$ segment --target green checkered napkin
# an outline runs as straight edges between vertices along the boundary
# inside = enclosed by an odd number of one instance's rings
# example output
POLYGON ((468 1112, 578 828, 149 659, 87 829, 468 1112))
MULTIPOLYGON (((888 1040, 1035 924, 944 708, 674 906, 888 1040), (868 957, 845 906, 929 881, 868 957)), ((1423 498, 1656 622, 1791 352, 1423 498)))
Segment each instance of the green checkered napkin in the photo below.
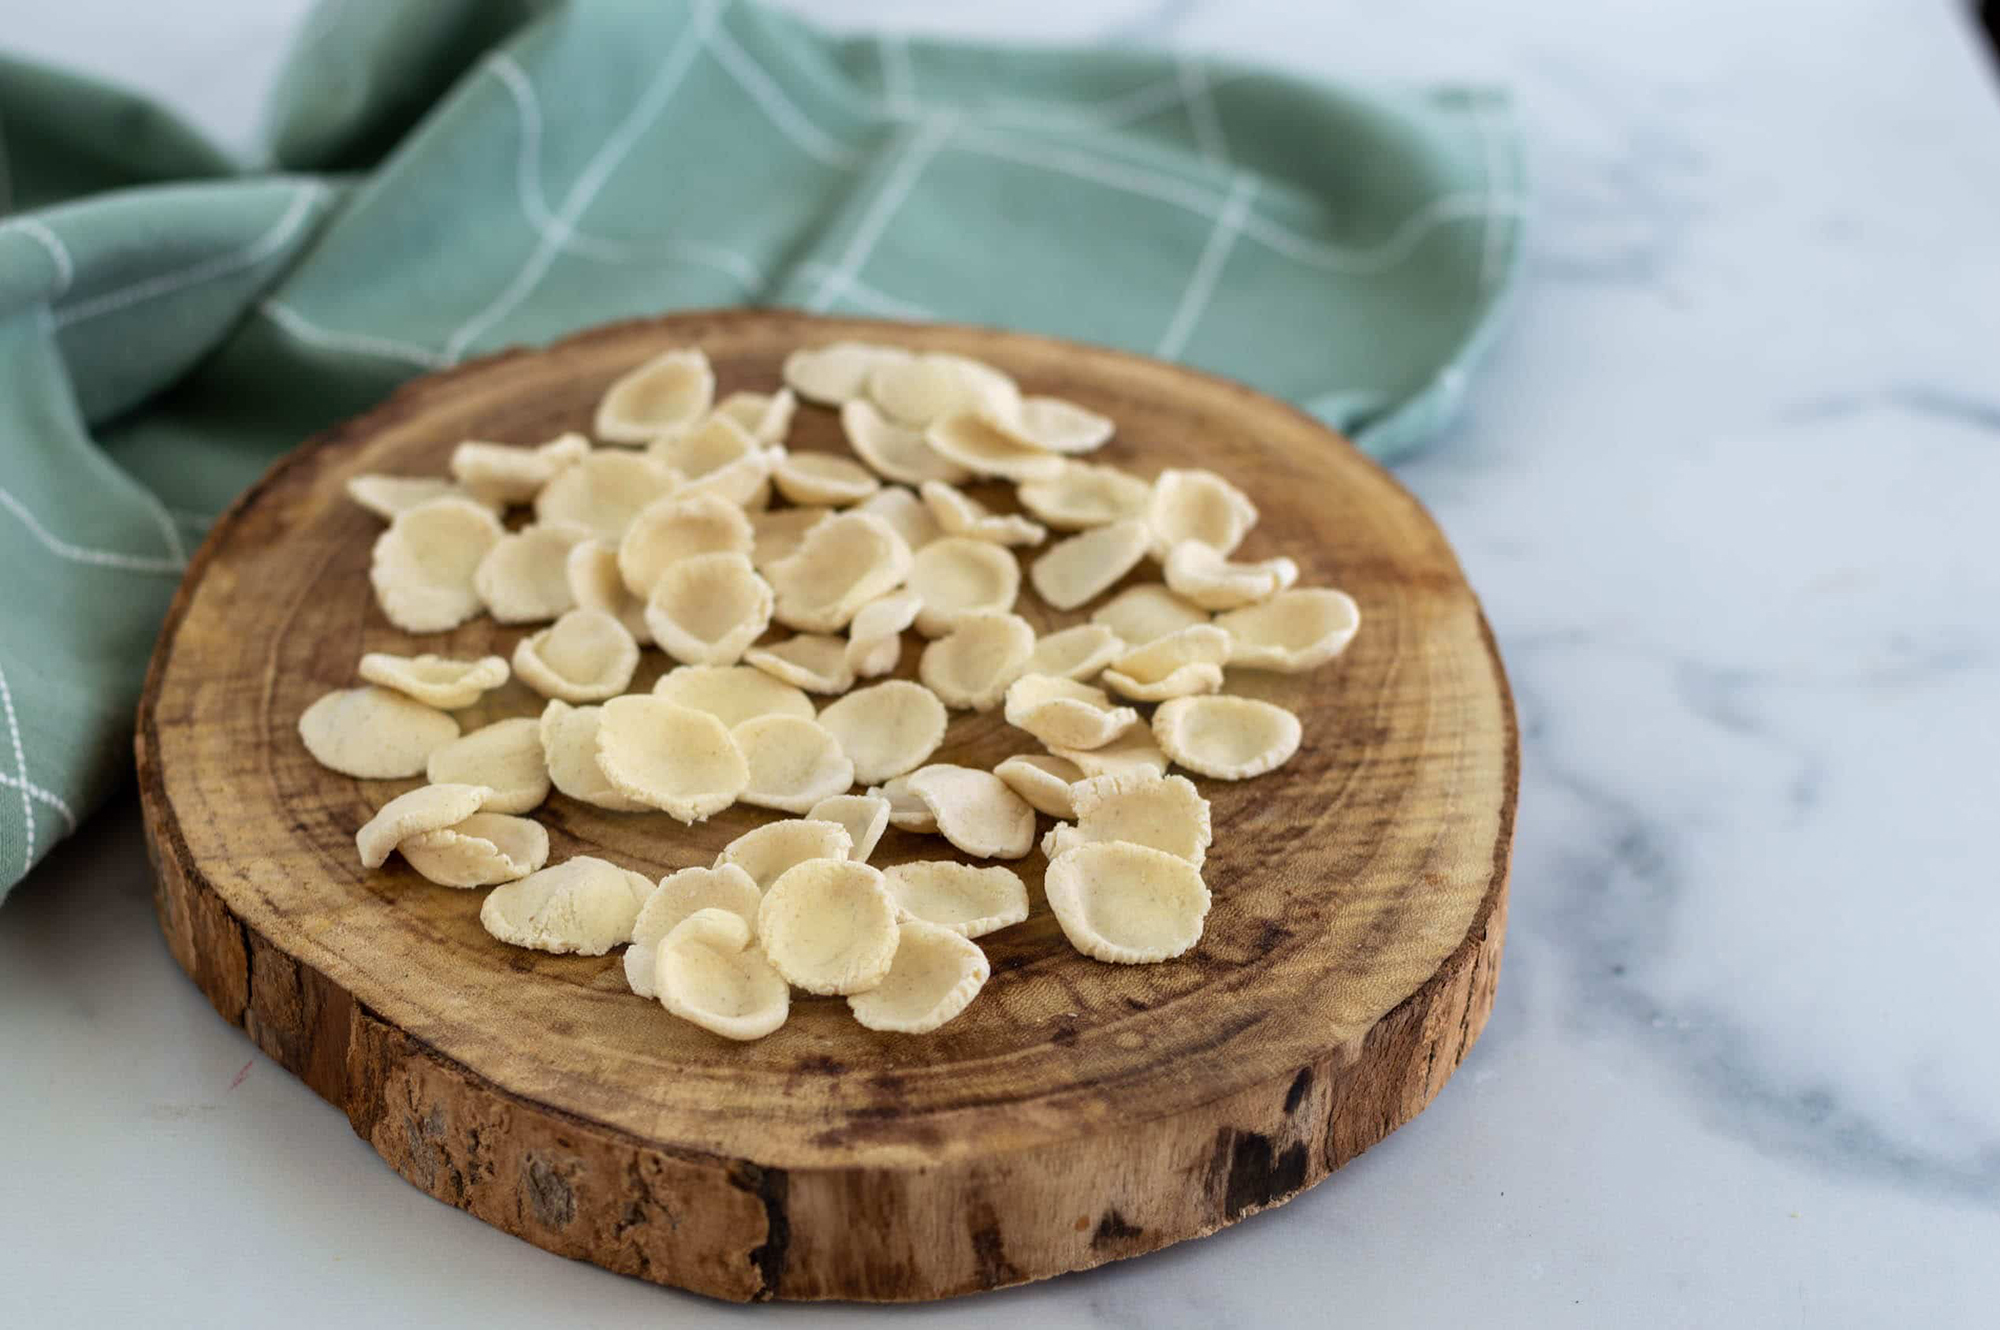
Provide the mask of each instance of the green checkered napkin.
POLYGON ((269 163, 247 170, 152 105, 97 83, 0 58, 0 844, 1 892, 95 807, 129 766, 129 719, 152 638, 190 546, 236 491, 307 433, 372 405, 403 379, 509 344, 544 342, 587 324, 681 308, 755 303, 1033 329, 1179 359, 1294 400, 1389 457, 1431 436, 1451 414, 1518 255, 1522 185, 1504 99, 1489 91, 1359 92, 1220 62, 1147 53, 1009 48, 881 37, 834 38, 752 4, 335 0, 303 30, 270 114, 269 163))

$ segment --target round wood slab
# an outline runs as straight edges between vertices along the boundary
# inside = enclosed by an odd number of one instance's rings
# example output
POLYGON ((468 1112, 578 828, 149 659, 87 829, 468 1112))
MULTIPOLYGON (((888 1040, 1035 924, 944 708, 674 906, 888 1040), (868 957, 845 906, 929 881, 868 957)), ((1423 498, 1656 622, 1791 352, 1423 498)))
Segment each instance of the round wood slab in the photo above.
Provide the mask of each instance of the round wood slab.
MULTIPOLYGON (((416 1187, 548 1250, 722 1298, 924 1299, 1004 1286, 1154 1250, 1285 1201, 1411 1118, 1436 1094, 1484 1026, 1500 961, 1517 776, 1516 725, 1492 639, 1448 545, 1415 500, 1344 441, 1297 411, 1236 385, 1130 354, 994 331, 731 310, 604 327, 538 352, 509 352, 411 383, 377 410, 315 438, 279 462, 218 524, 191 566, 159 641, 138 718, 138 766, 163 928, 174 955, 228 1020, 347 1114, 355 1130, 416 1187), (619 957, 554 956, 499 944, 477 922, 482 893, 434 887, 401 864, 363 871, 352 836, 377 807, 417 782, 360 782, 318 767, 295 733, 301 710, 327 690, 351 685, 365 650, 506 656, 525 631, 481 620, 419 639, 385 622, 366 577, 379 521, 343 497, 343 482, 362 471, 442 475, 451 446, 465 437, 532 443, 587 423, 614 376, 667 346, 699 343, 716 365, 719 392, 775 389, 788 350, 839 337, 966 352, 1116 419, 1120 432, 1099 457, 1149 475, 1166 466, 1213 467, 1250 493, 1264 514, 1241 557, 1295 556, 1305 585, 1341 586, 1363 607, 1362 631, 1337 662, 1298 677, 1231 671, 1228 689, 1276 700, 1303 716, 1305 744, 1282 770, 1249 782, 1197 781, 1215 810, 1207 933, 1189 956, 1156 967, 1103 965, 1072 950, 1040 896, 1041 854, 1018 863, 1035 905, 1029 921, 983 939, 993 978, 963 1016, 927 1037, 869 1032, 836 1000, 797 1000, 788 1025, 756 1044, 723 1042, 626 990, 619 957)), ((775 815, 739 806, 689 829, 660 814, 611 814, 555 795, 536 815, 550 828, 553 862, 588 851, 656 876, 711 859, 728 840, 775 815)), ((955 713, 940 759, 984 767, 1038 746, 993 714, 955 713)), ((801 407, 792 446, 843 449, 835 412, 801 407)), ((940 840, 891 830, 874 862, 953 856, 940 840)), ((462 721, 540 712, 540 701, 515 682, 462 721)), ((1085 616, 1051 616, 1023 592, 1038 629, 1085 616)), ((664 662, 651 650, 635 687, 649 686, 664 662)), ((1011 508, 1006 486, 981 486, 979 497, 1011 508)), ((919 640, 911 635, 900 674, 913 674, 919 640)))

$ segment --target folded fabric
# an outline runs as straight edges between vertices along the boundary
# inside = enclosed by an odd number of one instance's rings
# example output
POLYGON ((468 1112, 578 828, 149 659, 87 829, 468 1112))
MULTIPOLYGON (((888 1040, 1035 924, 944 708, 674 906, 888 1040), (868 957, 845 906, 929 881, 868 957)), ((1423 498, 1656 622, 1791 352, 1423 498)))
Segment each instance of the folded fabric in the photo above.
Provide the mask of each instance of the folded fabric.
POLYGON ((303 30, 270 112, 268 162, 239 167, 155 106, 90 81, 0 59, 0 568, 0 885, 11 886, 129 770, 129 721, 151 641, 189 550, 217 511, 273 458, 311 432, 375 403, 403 379, 511 344, 543 342, 592 323, 689 307, 760 304, 1033 329, 1178 359, 1294 400, 1388 458, 1430 437, 1452 412, 1517 260, 1521 203, 1518 155, 1503 96, 1476 88, 1367 93, 1197 58, 827 35, 755 4, 346 1, 323 5, 303 30))

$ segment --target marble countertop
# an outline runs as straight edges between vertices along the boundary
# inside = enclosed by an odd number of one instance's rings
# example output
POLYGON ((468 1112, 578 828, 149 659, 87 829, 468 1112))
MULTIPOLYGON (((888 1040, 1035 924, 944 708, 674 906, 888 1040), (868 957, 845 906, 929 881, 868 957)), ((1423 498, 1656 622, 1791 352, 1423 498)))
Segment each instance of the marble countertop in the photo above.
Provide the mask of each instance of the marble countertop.
MULTIPOLYGON (((1033 0, 950 20, 926 0, 815 0, 802 8, 841 26, 893 24, 1058 39, 1145 39, 1345 76, 1503 80, 1519 92, 1537 186, 1528 269, 1510 327, 1444 445, 1400 472, 1450 532, 1497 628, 1519 701, 1526 750, 1511 929, 1497 1008, 1485 1036, 1432 1109, 1320 1188, 1207 1240, 1020 1290, 898 1313, 911 1324, 1427 1326, 1986 1325, 2000 1296, 1999 874, 1979 825, 2000 807, 2000 527, 2000 93, 1964 14, 1947 3, 1849 2, 1810 7, 1610 0, 1543 4, 1033 0)), ((0 910, 1 1140, 0 1323, 426 1323, 705 1325, 743 1314, 848 1322, 890 1314, 867 1308, 727 1308, 551 1257, 426 1198, 391 1174, 331 1110, 216 1018, 159 941, 134 806, 126 799, 61 848, 0 910)), ((74 0, 10 15, 5 45, 111 72, 170 98, 223 138, 241 142, 299 4, 234 0, 149 8, 113 0, 74 0)))

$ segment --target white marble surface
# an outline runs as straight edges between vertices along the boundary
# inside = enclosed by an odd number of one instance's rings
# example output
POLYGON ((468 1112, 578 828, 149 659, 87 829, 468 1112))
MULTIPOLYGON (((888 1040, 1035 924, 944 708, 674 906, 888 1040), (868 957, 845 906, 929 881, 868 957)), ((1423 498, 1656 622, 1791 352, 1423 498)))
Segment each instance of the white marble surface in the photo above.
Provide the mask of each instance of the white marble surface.
MULTIPOLYGON (((1982 831, 2000 805, 2000 527, 2000 94, 1960 13, 1945 4, 1336 3, 1038 0, 957 20, 966 30, 1071 39, 1136 35, 1334 73, 1501 78, 1518 88, 1533 143, 1539 209, 1516 315, 1454 436, 1403 475, 1453 535, 1503 641, 1527 742, 1512 927, 1498 1006, 1486 1036, 1431 1111, 1315 1192, 1208 1240, 1027 1289, 897 1314, 921 1324, 1428 1326, 1991 1326, 2000 1297, 1999 875, 1982 831)), ((729 1309, 547 1256, 425 1198, 390 1174, 328 1108, 217 1020, 168 959, 152 925, 147 871, 129 801, 87 827, 0 910, 1 1324, 709 1323, 740 1315, 856 1321, 872 1309, 729 1309)), ((222 0, 173 7, 74 0, 12 9, 0 42, 134 78, 240 144, 292 5, 222 0)), ((838 23, 946 23, 925 1, 817 0, 806 8, 838 23)))

